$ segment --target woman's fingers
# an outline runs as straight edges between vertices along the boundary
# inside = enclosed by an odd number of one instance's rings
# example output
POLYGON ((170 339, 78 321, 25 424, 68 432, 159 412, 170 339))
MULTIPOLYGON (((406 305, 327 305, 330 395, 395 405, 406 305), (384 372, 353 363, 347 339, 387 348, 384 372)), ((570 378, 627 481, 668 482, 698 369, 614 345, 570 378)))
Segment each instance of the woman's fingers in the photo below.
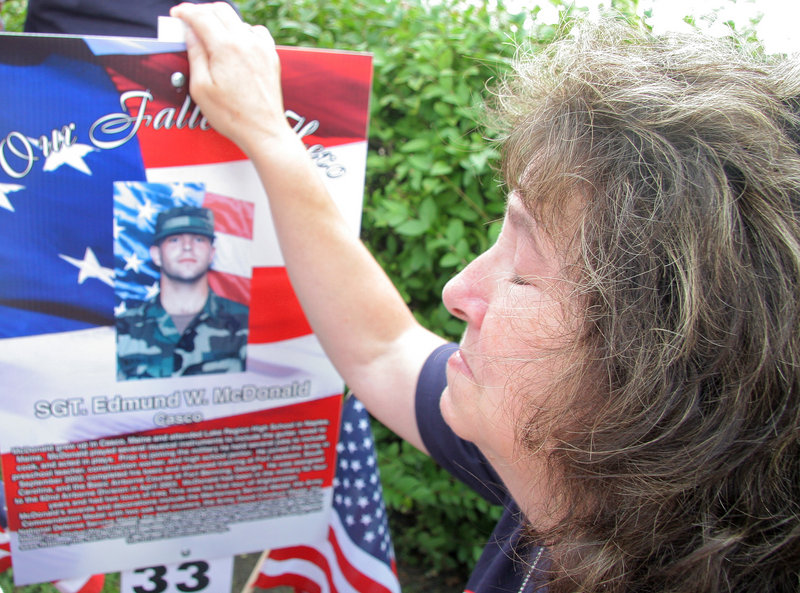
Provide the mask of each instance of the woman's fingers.
POLYGON ((181 19, 191 28, 204 46, 214 45, 222 41, 231 35, 243 34, 249 26, 243 22, 229 4, 222 2, 201 5, 185 2, 173 7, 170 11, 170 15, 181 19))
POLYGON ((219 3, 199 5, 183 3, 171 11, 172 16, 182 19, 190 29, 187 35, 187 48, 190 64, 190 93, 214 128, 238 143, 243 148, 275 133, 287 125, 283 109, 280 82, 280 65, 273 38, 264 26, 251 26, 241 21, 233 9, 227 3, 219 3))

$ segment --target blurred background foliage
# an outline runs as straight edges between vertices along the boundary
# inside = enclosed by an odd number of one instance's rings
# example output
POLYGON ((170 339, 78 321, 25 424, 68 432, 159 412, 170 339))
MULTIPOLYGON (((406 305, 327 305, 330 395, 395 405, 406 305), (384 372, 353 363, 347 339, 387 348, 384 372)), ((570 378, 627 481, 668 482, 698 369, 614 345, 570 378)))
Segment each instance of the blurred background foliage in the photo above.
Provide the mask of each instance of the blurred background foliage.
MULTIPOLYGON (((329 48, 370 52, 375 58, 362 238, 389 274, 420 321, 433 331, 457 341, 463 327, 440 303, 444 283, 475 256, 487 248, 498 234, 505 196, 496 171, 498 152, 489 132, 476 123, 481 120, 480 105, 492 80, 506 71, 519 43, 546 44, 558 33, 556 26, 537 18, 545 4, 551 14, 555 8, 565 28, 578 10, 559 0, 543 0, 522 14, 507 9, 502 0, 290 0, 237 0, 245 21, 267 25, 280 45, 329 48)), ((463 586, 500 512, 444 473, 426 457, 375 422, 382 479, 399 565, 414 566, 418 571, 451 579, 454 587, 463 586)), ((22 31, 26 0, 6 0, 1 13, 8 31, 22 31)), ((630 19, 637 19, 638 0, 616 0, 606 3, 630 19)))

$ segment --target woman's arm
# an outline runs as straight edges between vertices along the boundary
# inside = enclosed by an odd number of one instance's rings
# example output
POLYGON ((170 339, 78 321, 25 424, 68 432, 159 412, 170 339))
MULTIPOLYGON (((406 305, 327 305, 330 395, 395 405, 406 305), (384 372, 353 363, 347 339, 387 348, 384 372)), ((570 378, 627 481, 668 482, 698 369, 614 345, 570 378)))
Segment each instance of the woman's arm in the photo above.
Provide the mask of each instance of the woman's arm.
POLYGON ((371 413, 402 437, 423 450, 414 413, 414 398, 418 374, 429 353, 444 341, 419 325, 385 273, 339 214, 303 144, 285 118, 280 85, 280 65, 271 34, 262 26, 252 27, 242 22, 229 6, 220 3, 209 5, 181 4, 171 12, 190 26, 187 42, 190 64, 190 93, 215 128, 238 144, 253 162, 269 198, 269 204, 289 276, 310 323, 334 365, 371 413))

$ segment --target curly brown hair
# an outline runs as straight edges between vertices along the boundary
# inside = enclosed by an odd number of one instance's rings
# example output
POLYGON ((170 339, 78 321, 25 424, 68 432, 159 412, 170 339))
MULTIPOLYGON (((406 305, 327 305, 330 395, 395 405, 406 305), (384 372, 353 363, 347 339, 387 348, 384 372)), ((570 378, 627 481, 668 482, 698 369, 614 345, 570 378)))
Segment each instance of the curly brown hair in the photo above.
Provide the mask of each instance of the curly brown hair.
POLYGON ((503 125, 503 178, 547 229, 563 228, 563 211, 580 195, 581 213, 568 241, 559 236, 576 293, 580 326, 572 355, 580 358, 553 390, 561 405, 545 411, 539 406, 521 421, 520 436, 528 451, 538 451, 546 437, 550 464, 562 488, 557 524, 532 534, 550 546, 550 592, 800 592, 800 199, 799 121, 800 65, 769 57, 736 43, 689 35, 656 36, 610 19, 599 24, 582 23, 542 52, 521 56, 513 73, 496 88, 491 119, 503 125))

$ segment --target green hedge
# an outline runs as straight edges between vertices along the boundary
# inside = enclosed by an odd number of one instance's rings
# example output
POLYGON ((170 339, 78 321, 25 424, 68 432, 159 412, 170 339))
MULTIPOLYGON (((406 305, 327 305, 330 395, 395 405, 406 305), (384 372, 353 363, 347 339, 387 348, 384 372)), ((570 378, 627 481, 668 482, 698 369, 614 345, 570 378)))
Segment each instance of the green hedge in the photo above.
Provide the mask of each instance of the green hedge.
POLYGON ((491 170, 498 154, 475 125, 475 108, 486 80, 505 67, 514 50, 514 32, 522 27, 523 17, 475 6, 462 7, 448 1, 428 7, 420 0, 386 2, 382 0, 301 0, 289 3, 278 0, 243 0, 239 4, 248 21, 268 25, 279 44, 370 51, 375 57, 363 230, 363 237, 423 324, 454 339, 462 328, 443 308, 440 297, 444 283, 476 253, 485 249, 498 228, 504 201, 491 170))

